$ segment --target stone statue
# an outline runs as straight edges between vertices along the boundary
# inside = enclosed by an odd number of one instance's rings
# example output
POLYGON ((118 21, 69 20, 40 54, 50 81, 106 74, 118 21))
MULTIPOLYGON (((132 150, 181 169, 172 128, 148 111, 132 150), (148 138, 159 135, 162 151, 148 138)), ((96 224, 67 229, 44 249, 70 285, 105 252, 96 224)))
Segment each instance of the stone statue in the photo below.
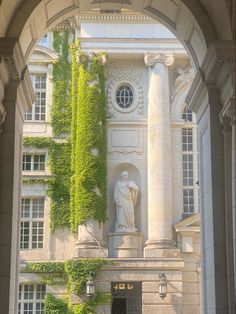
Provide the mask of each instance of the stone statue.
POLYGON ((134 207, 137 201, 138 191, 139 189, 135 182, 128 180, 128 171, 121 171, 121 180, 118 180, 115 186, 114 192, 114 196, 113 201, 116 207, 116 213, 117 217, 115 225, 115 232, 135 232, 138 230, 135 228, 134 217, 134 207))

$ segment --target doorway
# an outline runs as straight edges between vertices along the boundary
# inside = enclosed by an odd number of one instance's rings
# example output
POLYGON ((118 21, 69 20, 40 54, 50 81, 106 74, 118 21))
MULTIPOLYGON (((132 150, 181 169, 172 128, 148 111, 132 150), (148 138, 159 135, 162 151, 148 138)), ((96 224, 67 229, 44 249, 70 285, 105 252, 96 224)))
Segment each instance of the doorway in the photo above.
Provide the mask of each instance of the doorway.
POLYGON ((127 314, 126 307, 127 309, 127 302, 126 298, 114 298, 112 304, 112 314, 127 314))
POLYGON ((112 307, 112 314, 142 314, 142 283, 140 282, 113 282, 112 285, 112 294, 113 298, 112 307))

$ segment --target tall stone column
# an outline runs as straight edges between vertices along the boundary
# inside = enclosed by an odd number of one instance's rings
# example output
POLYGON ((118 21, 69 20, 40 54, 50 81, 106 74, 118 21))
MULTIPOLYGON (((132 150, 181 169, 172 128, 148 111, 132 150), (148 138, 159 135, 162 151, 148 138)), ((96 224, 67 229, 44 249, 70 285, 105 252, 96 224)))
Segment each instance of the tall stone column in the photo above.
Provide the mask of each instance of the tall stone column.
MULTIPOLYGON (((232 186, 232 211, 233 231, 233 235, 234 265, 234 291, 236 294, 236 101, 234 97, 231 101, 229 110, 228 110, 227 114, 230 119, 230 123, 232 130, 232 139, 231 137, 232 143, 231 141, 232 153, 231 157, 232 163, 231 165, 232 169, 232 182, 231 180, 232 186)), ((234 300, 236 296, 236 295, 234 295, 234 300)))
POLYGON ((155 257, 162 256, 164 251, 158 249, 164 249, 173 247, 172 234, 172 208, 171 169, 170 129, 170 115, 169 92, 168 67, 173 63, 174 59, 172 55, 167 55, 160 53, 146 53, 144 59, 145 64, 149 67, 149 81, 148 104, 148 240, 144 252, 144 257, 155 257))
POLYGON ((220 114, 220 120, 223 126, 224 144, 224 160, 225 168, 224 166, 225 180, 225 213, 226 235, 226 249, 227 271, 228 275, 227 278, 228 298, 229 312, 233 314, 235 305, 235 299, 234 288, 234 264, 233 241, 233 227, 232 204, 232 196, 233 198, 232 191, 232 129, 230 123, 230 119, 227 115, 227 113, 220 114))
POLYGON ((29 73, 25 65, 24 59, 19 45, 16 39, 0 39, 0 102, 2 99, 2 105, 5 118, 1 120, 0 114, 0 124, 2 121, 2 131, 0 135, 0 257, 0 313, 16 313, 17 309, 18 271, 19 242, 18 240, 20 196, 21 178, 21 154, 24 112, 28 109, 33 102, 33 93, 29 73))

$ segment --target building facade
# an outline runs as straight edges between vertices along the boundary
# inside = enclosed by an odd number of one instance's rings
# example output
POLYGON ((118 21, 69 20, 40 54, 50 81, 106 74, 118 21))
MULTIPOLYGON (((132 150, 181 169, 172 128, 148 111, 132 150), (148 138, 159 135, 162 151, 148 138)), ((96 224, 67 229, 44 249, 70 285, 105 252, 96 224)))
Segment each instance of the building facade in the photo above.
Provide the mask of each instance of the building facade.
POLYGON ((18 276, 18 237, 21 173, 21 164, 20 160, 24 114, 32 106, 34 95, 27 65, 31 53, 37 41, 53 26, 72 15, 97 11, 100 14, 117 13, 127 9, 144 14, 162 23, 177 36, 187 50, 196 70, 194 81, 186 99, 193 111, 197 113, 200 173, 200 198, 202 235, 201 239, 202 263, 202 299, 204 313, 235 313, 235 206, 235 48, 235 1, 223 0, 208 1, 204 0, 185 0, 147 1, 139 0, 135 1, 103 0, 98 1, 68 0, 59 2, 55 0, 20 0, 16 1, 0 0, 0 7, 0 132, 0 255, 5 257, 0 259, 0 309, 2 313, 15 313, 17 306, 18 276))
MULTIPOLYGON (((178 40, 161 24, 143 15, 131 13, 103 15, 90 14, 77 16, 62 23, 42 38, 30 58, 29 68, 36 98, 31 110, 25 113, 24 138, 53 138, 57 143, 64 140, 55 136, 51 122, 51 109, 55 100, 55 92, 53 74, 53 67, 61 55, 54 50, 55 34, 69 32, 68 41, 79 38, 81 50, 87 53, 106 51, 108 56, 105 68, 107 108, 107 222, 101 223, 91 220, 78 227, 78 232, 73 233, 66 227, 60 227, 52 232, 50 228, 51 222, 50 208, 52 202, 48 194, 48 180, 54 176, 51 172, 47 146, 37 147, 33 144, 23 146, 22 168, 23 172, 20 231, 20 264, 22 270, 28 262, 66 261, 75 258, 94 258, 99 257, 114 261, 114 266, 104 266, 95 279, 96 290, 111 293, 114 301, 96 307, 96 313, 178 313, 200 313, 200 224, 198 198, 198 165, 196 116, 186 107, 185 98, 193 79, 195 71, 192 67, 186 51, 178 40), (129 178, 137 187, 136 201, 132 203, 133 219, 127 218, 126 206, 123 213, 116 208, 114 201, 116 197, 122 202, 120 190, 117 186, 122 172, 127 172, 129 178), (164 300, 159 296, 158 289, 162 272, 167 277, 167 296, 164 300)), ((25 313, 25 308, 31 313, 43 313, 43 296, 47 293, 53 293, 57 298, 68 294, 65 286, 45 285, 38 274, 24 271, 20 273, 19 313, 25 313)), ((82 302, 76 296, 72 296, 72 303, 76 304, 82 302)))

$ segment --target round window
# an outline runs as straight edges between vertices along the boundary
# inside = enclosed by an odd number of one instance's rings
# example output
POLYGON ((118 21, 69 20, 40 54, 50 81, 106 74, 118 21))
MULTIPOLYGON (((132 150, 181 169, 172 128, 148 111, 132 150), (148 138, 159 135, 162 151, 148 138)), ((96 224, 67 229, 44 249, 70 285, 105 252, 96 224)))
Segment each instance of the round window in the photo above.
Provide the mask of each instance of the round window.
POLYGON ((120 108, 125 109, 129 108, 132 104, 134 99, 134 95, 132 87, 128 85, 121 85, 118 89, 116 93, 116 101, 120 108))

